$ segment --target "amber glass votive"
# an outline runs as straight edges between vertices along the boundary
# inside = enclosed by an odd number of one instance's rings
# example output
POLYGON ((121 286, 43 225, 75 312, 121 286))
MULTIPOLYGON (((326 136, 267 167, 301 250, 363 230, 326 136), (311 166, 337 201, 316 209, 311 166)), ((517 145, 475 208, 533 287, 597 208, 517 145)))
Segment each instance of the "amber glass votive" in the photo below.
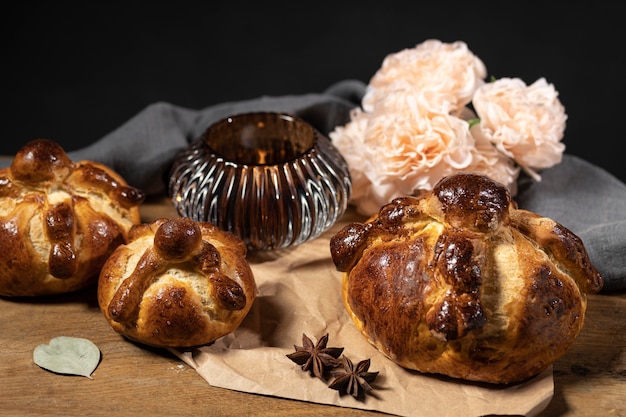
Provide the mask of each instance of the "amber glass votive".
POLYGON ((281 249, 300 244, 319 235, 331 227, 345 212, 351 192, 351 183, 347 163, 328 138, 303 119, 286 113, 256 112, 230 116, 213 124, 198 138, 176 156, 170 175, 169 193, 179 214, 197 221, 207 221, 240 237, 251 250, 260 251, 281 249))

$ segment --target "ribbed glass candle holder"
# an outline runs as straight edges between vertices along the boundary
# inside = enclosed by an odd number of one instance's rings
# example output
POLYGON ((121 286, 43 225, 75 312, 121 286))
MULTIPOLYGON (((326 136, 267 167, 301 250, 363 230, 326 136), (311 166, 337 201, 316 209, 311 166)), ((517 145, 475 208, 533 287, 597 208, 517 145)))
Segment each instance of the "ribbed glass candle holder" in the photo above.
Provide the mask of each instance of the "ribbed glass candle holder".
POLYGON ((209 222, 240 237, 251 250, 260 251, 281 249, 300 244, 319 235, 331 227, 345 212, 351 192, 351 183, 347 163, 329 139, 301 118, 284 113, 256 112, 231 116, 214 123, 202 135, 176 156, 170 175, 169 192, 179 215, 197 220, 209 222))

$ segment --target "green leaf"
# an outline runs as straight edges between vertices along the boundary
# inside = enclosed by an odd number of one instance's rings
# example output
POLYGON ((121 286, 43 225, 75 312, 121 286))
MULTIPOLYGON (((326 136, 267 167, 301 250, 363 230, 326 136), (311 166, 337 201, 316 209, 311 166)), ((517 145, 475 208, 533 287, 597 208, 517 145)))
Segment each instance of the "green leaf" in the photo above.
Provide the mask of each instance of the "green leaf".
POLYGON ((92 380, 91 374, 97 366, 100 360, 100 350, 95 344, 87 339, 62 336, 51 339, 48 345, 44 344, 37 346, 34 350, 33 358, 35 363, 40 367, 56 373, 84 376, 92 380))
POLYGON ((477 124, 481 122, 480 118, 473 118, 468 120, 469 125, 469 129, 470 128, 477 124))

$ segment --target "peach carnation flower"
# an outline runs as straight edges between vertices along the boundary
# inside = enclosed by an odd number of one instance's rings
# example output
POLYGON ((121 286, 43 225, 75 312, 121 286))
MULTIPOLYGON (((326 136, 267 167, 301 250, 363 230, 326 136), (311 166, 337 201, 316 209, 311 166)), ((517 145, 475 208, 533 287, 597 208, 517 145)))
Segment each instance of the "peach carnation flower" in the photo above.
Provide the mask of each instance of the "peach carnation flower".
POLYGON ((481 134, 495 145, 497 149, 528 171, 547 168, 561 162, 565 146, 561 141, 564 135, 567 117, 563 106, 558 99, 558 94, 553 86, 541 78, 528 87, 520 78, 502 78, 476 89, 472 103, 480 121, 480 130, 475 134, 481 134))
POLYGON ((451 112, 462 108, 470 102, 475 90, 483 84, 487 73, 484 63, 468 49, 466 43, 459 41, 452 43, 445 43, 431 38, 411 49, 405 49, 397 53, 388 55, 384 60, 381 67, 371 79, 362 104, 365 111, 371 111, 373 105, 391 92, 400 92, 431 91, 448 97, 451 105, 451 112))
POLYGON ((394 198, 432 190, 440 179, 455 172, 469 171, 482 173, 509 187, 514 196, 517 190, 516 182, 522 167, 534 175, 534 169, 543 169, 560 162, 564 148, 560 141, 563 135, 566 117, 555 90, 542 79, 528 87, 519 79, 504 79, 485 84, 486 70, 484 64, 461 41, 448 44, 435 40, 428 40, 412 48, 388 55, 368 85, 360 107, 352 110, 350 122, 343 126, 338 126, 328 135, 348 163, 353 184, 351 202, 361 214, 371 215, 394 198))

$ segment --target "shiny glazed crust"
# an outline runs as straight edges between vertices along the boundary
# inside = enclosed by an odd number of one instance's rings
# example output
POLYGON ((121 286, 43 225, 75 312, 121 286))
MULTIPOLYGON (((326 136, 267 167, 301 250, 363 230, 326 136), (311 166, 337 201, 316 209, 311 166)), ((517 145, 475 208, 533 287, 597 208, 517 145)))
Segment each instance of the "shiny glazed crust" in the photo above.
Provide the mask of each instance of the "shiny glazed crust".
POLYGON ((516 207, 505 187, 483 176, 471 174, 459 174, 442 179, 432 192, 416 197, 400 198, 381 208, 377 215, 365 222, 347 225, 331 239, 330 248, 334 263, 343 274, 342 292, 345 308, 358 328, 374 346, 400 366, 426 373, 435 373, 468 380, 502 384, 523 381, 543 371, 567 350, 583 327, 588 293, 599 292, 604 280, 591 263, 581 240, 565 227, 550 219, 516 207))
POLYGON ((196 222, 188 218, 159 219, 152 223, 135 226, 131 231, 130 242, 117 248, 103 267, 99 278, 98 293, 99 306, 113 329, 129 339, 149 345, 161 347, 188 347, 209 344, 236 329, 247 314, 255 300, 257 289, 252 271, 246 259, 246 248, 243 242, 233 234, 222 231, 210 223, 196 222))
POLYGON ((27 143, 15 156, 11 166, 0 170, 0 296, 36 296, 66 293, 96 284, 101 266, 116 247, 125 242, 130 228, 140 221, 139 205, 144 199, 144 192, 127 185, 123 178, 106 166, 90 161, 72 162, 57 143, 43 138, 27 143))

